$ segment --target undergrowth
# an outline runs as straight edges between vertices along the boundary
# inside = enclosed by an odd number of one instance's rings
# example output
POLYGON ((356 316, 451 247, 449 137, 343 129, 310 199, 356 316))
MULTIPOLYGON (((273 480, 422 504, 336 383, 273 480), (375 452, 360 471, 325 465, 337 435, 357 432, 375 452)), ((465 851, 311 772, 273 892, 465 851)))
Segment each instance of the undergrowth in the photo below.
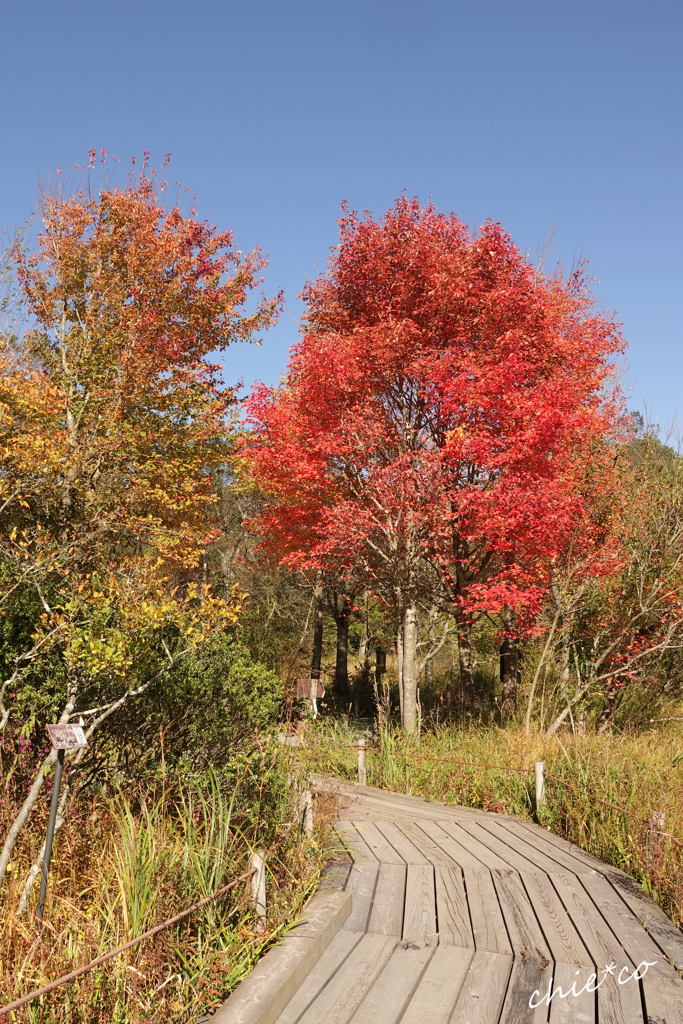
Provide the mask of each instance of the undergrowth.
MULTIPOLYGON (((569 785, 546 780, 546 800, 537 817, 541 824, 637 879, 680 927, 683 923, 683 849, 666 836, 657 842, 649 826, 651 811, 665 812, 664 830, 683 843, 683 732, 680 727, 637 735, 562 734, 547 742, 538 737, 526 737, 521 729, 477 728, 464 729, 440 725, 423 734, 419 747, 398 731, 384 731, 380 737, 368 738, 367 785, 453 804, 529 818, 536 817, 533 768, 536 761, 545 761, 546 771, 569 785), (647 820, 643 822, 602 805, 600 798, 647 820), (441 763, 429 757, 477 763, 473 765, 441 763)), ((296 749, 299 762, 306 770, 356 781, 357 755, 352 743, 363 726, 326 720, 307 730, 306 747, 296 749)))
MULTIPOLYGON (((78 800, 55 840, 42 938, 35 936, 35 890, 28 912, 20 916, 17 909, 28 868, 44 837, 45 815, 37 816, 16 852, 0 903, 0 1004, 6 1004, 100 956, 187 908, 248 870, 251 851, 276 847, 267 862, 267 921, 264 933, 257 931, 249 900, 249 883, 245 882, 183 921, 19 1010, 6 1019, 27 1024, 189 1024, 227 995, 265 950, 296 917, 307 895, 314 888, 330 849, 330 833, 320 815, 313 838, 305 836, 298 824, 283 838, 289 823, 298 819, 297 778, 285 775, 280 750, 269 749, 261 759, 224 774, 213 771, 181 783, 167 781, 78 800)), ((13 808, 5 800, 0 816, 5 827, 13 808)))

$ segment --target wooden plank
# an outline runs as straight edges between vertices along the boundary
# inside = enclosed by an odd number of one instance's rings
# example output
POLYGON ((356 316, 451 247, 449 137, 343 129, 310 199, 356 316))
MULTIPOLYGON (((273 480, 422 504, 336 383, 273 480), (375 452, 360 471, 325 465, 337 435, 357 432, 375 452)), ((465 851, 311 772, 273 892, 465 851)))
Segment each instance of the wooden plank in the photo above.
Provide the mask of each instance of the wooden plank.
POLYGON ((519 819, 501 820, 500 825, 523 839, 532 849, 539 849, 552 859, 563 865, 564 869, 570 870, 574 874, 580 874, 592 871, 605 871, 606 865, 591 854, 550 831, 532 823, 519 819))
MULTIPOLYGON (((551 993, 549 1024, 596 1024, 596 995, 587 991, 581 992, 594 968, 577 964, 555 963, 553 982, 551 993), (572 995, 572 986, 576 983, 575 991, 580 992, 578 996, 572 995)), ((547 994, 547 986, 545 991, 541 991, 534 1001, 547 994)))
POLYGON ((439 943, 466 948, 474 948, 474 941, 461 869, 438 866, 435 870, 435 881, 439 943))
POLYGON ((462 949, 440 945, 436 950, 401 1020, 401 1024, 449 1024, 457 1000, 474 954, 473 949, 462 949))
POLYGON ((428 865, 430 862, 423 852, 413 843, 397 825, 392 822, 376 820, 375 825, 401 857, 406 864, 423 865, 428 865))
POLYGON ((400 823, 401 830, 425 855, 429 861, 435 866, 453 867, 457 864, 448 855, 421 827, 422 823, 416 821, 408 824, 400 823))
POLYGON ((643 1024, 643 1011, 639 985, 635 982, 619 985, 615 977, 608 977, 598 990, 598 1018, 601 1024, 643 1024))
POLYGON ((504 954, 512 953, 503 916, 490 872, 482 868, 476 870, 466 866, 464 870, 465 886, 476 951, 494 952, 504 954))
POLYGON ((554 961, 566 964, 576 964, 576 968, 587 967, 591 962, 588 952, 567 911, 546 875, 540 871, 522 873, 521 878, 547 941, 554 961))
POLYGON ((540 996, 545 992, 552 977, 553 967, 548 961, 539 962, 538 958, 527 960, 516 958, 513 964, 500 1020, 500 1024, 546 1024, 548 1013, 547 1005, 540 1001, 540 996), (531 998, 535 991, 541 993, 532 1002, 531 998))
POLYGON ((352 1019, 353 1024, 398 1024, 426 969, 435 951, 436 944, 405 947, 401 945, 395 948, 388 962, 376 980, 352 1019))
POLYGON ((679 971, 683 971, 683 935, 657 904, 646 894, 635 880, 621 873, 613 872, 609 869, 604 875, 634 914, 660 949, 679 971))
POLYGON ((295 1024, 335 974, 361 939, 363 932, 354 932, 342 929, 336 935, 278 1018, 275 1024, 295 1024))
POLYGON ((498 1024, 499 1019, 506 993, 513 957, 503 954, 477 950, 472 959, 453 1013, 450 1024, 498 1024))
POLYGON ((431 865, 407 864, 407 871, 404 914, 402 935, 404 943, 408 942, 419 944, 429 942, 435 947, 437 930, 434 870, 431 865))
POLYGON ((536 841, 533 845, 502 822, 486 822, 481 825, 513 850, 529 861, 531 866, 523 869, 519 866, 517 870, 534 871, 540 869, 546 872, 561 870, 565 866, 551 856, 552 847, 543 845, 540 841, 536 841))
POLYGON ((483 861, 469 853, 461 844, 457 842, 436 822, 424 821, 420 826, 425 832, 451 859, 457 865, 462 868, 468 866, 478 871, 486 866, 483 861))
POLYGON ((565 873, 554 873, 549 876, 582 939, 591 958, 599 969, 613 961, 620 967, 631 963, 622 944, 615 936, 596 908, 576 876, 565 873))
MULTIPOLYGON (((468 826, 467 830, 471 837, 479 841, 501 859, 507 866, 519 872, 524 871, 534 870, 537 865, 530 859, 522 854, 510 844, 505 842, 505 836, 510 834, 501 832, 495 829, 495 824, 487 822, 485 826, 479 823, 474 823, 468 826)), ((553 864, 553 870, 557 870, 557 865, 553 864)))
POLYGON ((493 869, 492 876, 515 957, 521 956, 524 961, 544 964, 543 971, 551 960, 551 955, 544 936, 539 926, 532 906, 518 873, 509 869, 503 870, 493 869))
POLYGON ((397 864, 404 865, 405 863, 401 857, 389 842, 379 830, 373 822, 358 823, 354 818, 354 823, 359 829, 366 843, 380 863, 387 864, 397 864))
POLYGON ((581 876, 580 882, 586 889, 603 916, 624 946, 631 960, 636 964, 646 961, 649 963, 648 974, 658 976, 675 978, 677 976, 669 961, 663 958, 662 954, 635 916, 619 897, 606 878, 598 874, 581 876))
POLYGON ((404 863, 400 865, 381 863, 368 927, 369 932, 399 937, 402 933, 406 879, 406 867, 404 863))
POLYGON ((351 891, 353 899, 351 912, 344 926, 347 930, 364 932, 367 930, 370 913, 372 907, 379 869, 379 864, 375 861, 371 863, 357 863, 353 865, 346 891, 351 891))
POLYGON ((478 839, 472 836, 469 831, 455 822, 441 822, 441 828, 473 856, 478 858, 486 867, 491 868, 507 869, 509 865, 492 850, 478 839))
POLYGON ((645 1020, 647 1024, 683 1024, 683 982, 679 979, 665 979, 648 975, 643 976, 642 982, 646 1012, 645 1020))
POLYGON ((396 940, 379 934, 366 934, 355 947, 340 968, 301 1017, 298 1024, 348 1024, 367 993, 391 956, 396 944, 396 940))
POLYGON ((339 822, 337 826, 337 831, 345 844, 345 849, 347 849, 355 862, 378 864, 377 858, 366 842, 362 834, 362 830, 357 829, 351 822, 339 822))

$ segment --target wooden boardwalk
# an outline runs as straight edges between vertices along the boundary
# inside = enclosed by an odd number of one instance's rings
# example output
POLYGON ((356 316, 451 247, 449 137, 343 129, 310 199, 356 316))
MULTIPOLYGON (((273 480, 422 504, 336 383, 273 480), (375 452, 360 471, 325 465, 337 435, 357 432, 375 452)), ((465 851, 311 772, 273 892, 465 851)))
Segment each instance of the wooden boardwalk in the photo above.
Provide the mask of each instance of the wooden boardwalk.
POLYGON ((416 798, 327 780, 323 787, 338 794, 341 837, 353 860, 349 874, 339 881, 353 894, 352 913, 276 1020, 280 1024, 553 1024, 683 1024, 683 982, 674 967, 683 968, 683 935, 633 880, 538 826, 517 819, 433 803, 416 798), (642 980, 627 980, 644 960, 650 964, 642 980), (598 991, 578 994, 594 973, 598 991), (571 994, 544 1000, 550 986, 571 994))

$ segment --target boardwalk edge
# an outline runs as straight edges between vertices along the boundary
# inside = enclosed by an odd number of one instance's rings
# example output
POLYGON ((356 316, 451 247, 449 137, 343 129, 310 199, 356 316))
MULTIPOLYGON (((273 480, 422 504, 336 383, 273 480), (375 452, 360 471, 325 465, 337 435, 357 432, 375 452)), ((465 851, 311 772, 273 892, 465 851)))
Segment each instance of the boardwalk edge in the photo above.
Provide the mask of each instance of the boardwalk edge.
POLYGON ((305 907, 305 915, 277 946, 272 947, 229 997, 209 1019, 212 1024, 273 1024, 349 916, 352 908, 352 893, 335 890, 324 890, 314 894, 305 907))

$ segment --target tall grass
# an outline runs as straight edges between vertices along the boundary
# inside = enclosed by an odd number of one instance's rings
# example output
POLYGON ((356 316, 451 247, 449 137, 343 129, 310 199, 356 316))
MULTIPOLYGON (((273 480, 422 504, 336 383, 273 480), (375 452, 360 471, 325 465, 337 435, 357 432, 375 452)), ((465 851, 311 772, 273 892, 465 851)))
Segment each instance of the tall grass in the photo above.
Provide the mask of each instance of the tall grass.
MULTIPOLYGON (((236 777, 212 772, 197 780, 100 796, 74 810, 56 839, 42 939, 36 939, 32 915, 17 916, 16 909, 31 856, 42 840, 43 822, 38 822, 16 857, 2 897, 0 928, 0 1004, 10 1002, 135 937, 209 895, 248 869, 249 855, 256 848, 269 848, 297 816, 297 780, 285 778, 280 751, 274 751, 236 777)), ((329 848, 324 821, 310 840, 295 826, 268 861, 268 916, 265 934, 256 931, 248 897, 248 884, 242 884, 182 922, 19 1011, 11 1019, 32 1024, 143 1024, 189 1024, 233 989, 263 951, 297 915, 305 897, 316 882, 329 848)))
MULTIPOLYGON (((665 831, 683 842, 683 729, 672 725, 668 730, 634 735, 561 734, 547 742, 538 737, 526 737, 521 729, 435 727, 423 736, 418 747, 398 731, 384 731, 367 753, 368 784, 387 790, 417 795, 428 799, 528 818, 535 817, 533 762, 545 761, 546 771, 563 782, 547 781, 547 801, 539 816, 541 824, 636 878, 678 924, 683 924, 683 850, 668 838, 655 845, 648 824, 601 805, 600 798, 649 821, 652 810, 665 812, 665 831), (476 763, 472 765, 442 763, 429 757, 476 763)), ((359 730, 352 722, 322 722, 308 733, 307 746, 298 751, 300 764, 308 770, 356 781, 357 754, 351 743, 359 730)))

